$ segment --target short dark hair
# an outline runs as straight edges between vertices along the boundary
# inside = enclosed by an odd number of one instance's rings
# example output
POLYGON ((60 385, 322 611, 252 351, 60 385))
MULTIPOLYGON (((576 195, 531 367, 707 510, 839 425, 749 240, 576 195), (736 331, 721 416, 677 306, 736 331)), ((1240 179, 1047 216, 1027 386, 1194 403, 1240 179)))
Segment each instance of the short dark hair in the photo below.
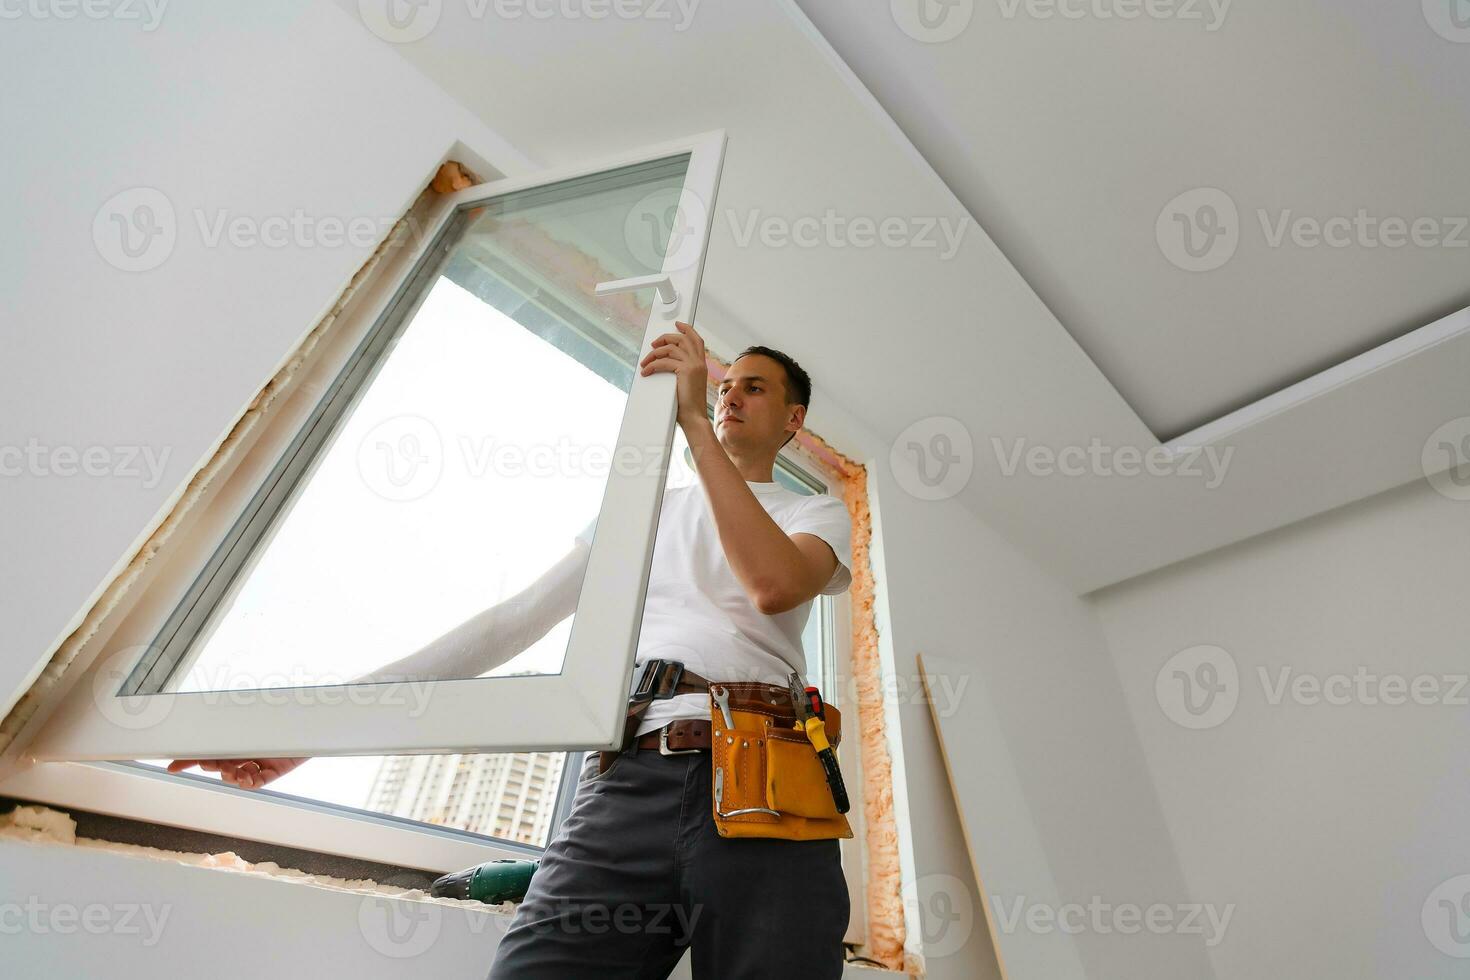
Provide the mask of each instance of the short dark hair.
MULTIPOLYGON (((752 345, 740 352, 735 359, 751 354, 759 354, 777 361, 786 373, 785 390, 785 401, 787 405, 797 404, 806 406, 809 412, 811 393, 811 380, 809 375, 793 358, 781 351, 762 345, 752 345)), ((793 432, 783 443, 783 447, 795 436, 793 432)))
POLYGON ((811 380, 809 375, 795 360, 785 353, 763 345, 753 345, 740 352, 735 359, 751 354, 759 354, 772 359, 781 364, 786 374, 786 404, 799 404, 810 408, 811 388, 811 380))

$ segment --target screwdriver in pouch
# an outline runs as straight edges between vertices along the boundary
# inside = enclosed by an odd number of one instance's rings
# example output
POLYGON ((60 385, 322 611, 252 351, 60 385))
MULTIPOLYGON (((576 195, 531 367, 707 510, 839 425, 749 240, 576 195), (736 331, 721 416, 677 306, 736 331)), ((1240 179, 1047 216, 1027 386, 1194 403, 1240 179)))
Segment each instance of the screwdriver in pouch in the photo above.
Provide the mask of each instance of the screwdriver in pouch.
POLYGON ((844 814, 850 810, 850 804, 835 752, 826 738, 823 703, 818 688, 811 686, 802 687, 799 675, 793 671, 790 676, 790 690, 794 710, 800 726, 804 729, 822 764, 828 785, 838 813, 844 814))

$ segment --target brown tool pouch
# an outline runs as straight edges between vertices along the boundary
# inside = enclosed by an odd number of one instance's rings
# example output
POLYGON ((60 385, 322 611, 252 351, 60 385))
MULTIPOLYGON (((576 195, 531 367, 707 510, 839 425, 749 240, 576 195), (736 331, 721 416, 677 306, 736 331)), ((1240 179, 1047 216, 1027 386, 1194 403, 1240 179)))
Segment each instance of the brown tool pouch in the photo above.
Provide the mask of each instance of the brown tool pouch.
MULTIPOLYGON (((730 692, 728 703, 733 729, 726 725, 723 713, 711 693, 711 749, 713 814, 718 832, 725 837, 770 837, 801 840, 853 837, 845 815, 838 813, 819 758, 804 731, 797 729, 789 695, 774 685, 743 683, 713 684, 730 692)), ((835 748, 840 742, 840 711, 827 704, 824 717, 828 740, 835 748)))

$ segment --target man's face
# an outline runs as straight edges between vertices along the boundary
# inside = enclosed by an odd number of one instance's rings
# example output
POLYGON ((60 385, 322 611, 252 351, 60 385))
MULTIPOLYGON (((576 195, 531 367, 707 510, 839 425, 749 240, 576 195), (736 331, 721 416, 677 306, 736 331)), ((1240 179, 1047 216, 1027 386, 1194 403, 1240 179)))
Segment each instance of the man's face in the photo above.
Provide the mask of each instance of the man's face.
POLYGON ((799 430, 805 407, 786 404, 786 381, 784 367, 773 359, 761 354, 749 354, 736 359, 721 382, 715 409, 715 431, 722 445, 750 450, 772 447, 779 449, 791 433, 799 430))

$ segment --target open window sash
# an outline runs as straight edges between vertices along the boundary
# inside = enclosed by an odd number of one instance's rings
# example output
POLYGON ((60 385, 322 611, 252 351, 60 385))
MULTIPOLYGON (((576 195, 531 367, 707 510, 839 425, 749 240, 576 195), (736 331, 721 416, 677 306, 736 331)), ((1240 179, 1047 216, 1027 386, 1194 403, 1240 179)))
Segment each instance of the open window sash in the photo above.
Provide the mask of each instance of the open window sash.
POLYGON ((27 755, 36 761, 357 755, 615 748, 620 738, 674 431, 677 391, 672 373, 639 374, 635 366, 658 335, 675 331, 675 320, 693 321, 726 140, 719 130, 582 166, 480 184, 438 199, 422 232, 342 315, 358 320, 357 332, 337 362, 326 360, 291 395, 301 417, 284 436, 264 421, 260 445, 195 508, 204 511, 179 548, 172 542, 82 653, 90 665, 67 676, 64 695, 31 741, 27 755), (214 609, 229 600, 273 533, 268 513, 289 511, 293 495, 311 476, 331 432, 295 456, 314 427, 339 428, 418 310, 468 221, 500 203, 545 188, 599 185, 599 179, 645 165, 686 160, 683 179, 661 189, 674 227, 663 246, 663 264, 650 274, 602 284, 596 295, 626 292, 650 309, 632 366, 624 349, 617 362, 632 371, 613 456, 643 459, 642 466, 609 466, 581 589, 558 673, 275 687, 253 690, 146 691, 149 675, 186 664, 214 609))

